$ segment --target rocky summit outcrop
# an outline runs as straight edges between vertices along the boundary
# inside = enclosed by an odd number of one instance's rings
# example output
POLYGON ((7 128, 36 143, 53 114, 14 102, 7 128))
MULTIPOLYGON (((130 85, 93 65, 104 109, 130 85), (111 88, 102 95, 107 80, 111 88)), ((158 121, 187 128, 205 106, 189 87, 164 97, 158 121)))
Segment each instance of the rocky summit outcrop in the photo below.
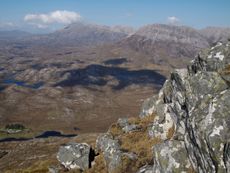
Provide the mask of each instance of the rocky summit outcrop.
POLYGON ((225 44, 219 43, 217 45, 208 50, 202 51, 191 63, 186 69, 175 70, 170 77, 165 83, 158 96, 154 96, 146 100, 143 105, 140 117, 148 116, 155 112, 157 116, 154 121, 148 132, 151 137, 160 137, 164 142, 153 146, 153 154, 154 162, 153 166, 144 167, 140 169, 140 172, 152 173, 177 172, 187 172, 191 171, 204 173, 209 172, 230 172, 230 100, 229 80, 230 74, 230 43, 225 44))

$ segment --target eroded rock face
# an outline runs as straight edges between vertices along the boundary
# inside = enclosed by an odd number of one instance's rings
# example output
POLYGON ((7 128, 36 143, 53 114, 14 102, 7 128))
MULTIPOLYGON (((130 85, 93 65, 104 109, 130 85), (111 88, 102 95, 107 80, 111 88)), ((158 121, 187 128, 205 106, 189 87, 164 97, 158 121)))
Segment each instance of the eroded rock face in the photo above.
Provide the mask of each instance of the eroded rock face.
POLYGON ((84 143, 70 143, 60 147, 57 156, 57 158, 63 166, 68 169, 78 169, 85 170, 89 168, 90 166, 90 155, 91 149, 89 145, 84 143))
POLYGON ((157 113, 157 117, 149 131, 150 137, 159 137, 166 142, 153 147, 153 157, 155 160, 154 165, 146 171, 142 167, 142 172, 179 172, 194 170, 197 172, 230 172, 230 100, 229 102, 230 94, 229 86, 230 72, 230 43, 225 44, 219 43, 209 50, 202 51, 196 59, 191 62, 187 69, 175 70, 170 77, 165 83, 158 96, 155 96, 145 101, 142 107, 140 117, 148 116, 155 112, 157 113))

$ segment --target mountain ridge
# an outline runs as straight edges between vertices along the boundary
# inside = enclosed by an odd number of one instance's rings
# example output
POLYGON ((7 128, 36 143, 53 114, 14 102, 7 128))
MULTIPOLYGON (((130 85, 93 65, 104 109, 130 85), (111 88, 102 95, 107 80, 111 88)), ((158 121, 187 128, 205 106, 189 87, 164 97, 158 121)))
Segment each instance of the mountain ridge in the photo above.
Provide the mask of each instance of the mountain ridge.
MULTIPOLYGON (((39 36, 48 40, 50 36, 54 42, 56 40, 51 37, 61 37, 62 35, 70 35, 65 37, 63 36, 64 40, 63 41, 70 39, 78 38, 74 41, 81 41, 81 39, 89 39, 89 37, 95 37, 94 41, 99 38, 99 43, 103 43, 103 39, 98 37, 97 34, 102 37, 107 35, 108 38, 104 37, 105 41, 117 41, 126 37, 127 36, 137 35, 146 37, 148 39, 155 41, 159 41, 159 40, 163 41, 170 40, 176 42, 186 43, 201 44, 207 44, 207 42, 210 44, 215 43, 219 41, 226 42, 227 40, 223 38, 230 37, 230 27, 208 27, 201 29, 196 29, 189 26, 183 25, 178 25, 160 24, 158 23, 145 25, 135 29, 129 26, 118 25, 112 26, 102 25, 90 23, 82 22, 77 22, 67 26, 63 28, 47 34, 30 34, 32 35, 31 39, 38 39, 39 36), (193 38, 201 39, 202 43, 195 41, 197 40, 193 38), (80 37, 79 33, 84 35, 88 37, 80 37), (93 32, 96 35, 92 35, 93 32)), ((15 36, 14 32, 22 32, 27 33, 19 30, 9 31, 15 36)), ((0 31, 1 34, 7 31, 4 31, 0 31)), ((0 33, 0 38, 3 37, 0 33)), ((5 37, 7 38, 7 34, 5 37)), ((200 45, 197 46, 200 47, 200 45)))

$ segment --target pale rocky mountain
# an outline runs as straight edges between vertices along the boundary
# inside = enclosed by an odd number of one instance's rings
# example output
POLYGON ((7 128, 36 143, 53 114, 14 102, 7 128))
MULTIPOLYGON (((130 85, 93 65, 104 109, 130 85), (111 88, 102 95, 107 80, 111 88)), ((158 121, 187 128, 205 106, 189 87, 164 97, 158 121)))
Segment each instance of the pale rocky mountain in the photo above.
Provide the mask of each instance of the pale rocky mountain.
POLYGON ((112 27, 111 26, 111 30, 115 32, 119 32, 124 33, 129 35, 134 33, 135 31, 135 29, 129 26, 117 25, 112 27))
POLYGON ((67 26, 64 28, 53 33, 41 36, 36 36, 32 38, 32 41, 36 40, 39 42, 38 43, 55 45, 64 46, 87 46, 112 43, 118 41, 127 36, 128 35, 124 32, 119 31, 115 31, 108 26, 99 25, 80 22, 78 22, 67 26))
POLYGON ((210 43, 215 43, 219 41, 225 42, 229 40, 227 39, 230 39, 230 28, 215 27, 208 27, 199 31, 203 36, 205 36, 210 43))
POLYGON ((155 64, 159 64, 171 66, 176 67, 180 67, 184 66, 187 62, 189 60, 197 54, 201 49, 209 47, 209 43, 205 37, 203 36, 195 29, 183 26, 178 26, 158 24, 154 24, 152 25, 148 25, 143 27, 138 30, 133 34, 125 38, 119 43, 120 47, 127 48, 140 52, 149 56, 153 60, 155 64))
POLYGON ((151 62, 154 62, 156 64, 166 65, 176 67, 181 67, 183 66, 203 49, 208 47, 214 44, 218 41, 226 42, 230 36, 230 32, 229 28, 212 27, 201 30, 197 30, 193 28, 185 26, 180 26, 160 24, 153 24, 151 25, 147 25, 140 28, 135 33, 130 35, 119 42, 120 47, 131 49, 135 51, 140 52, 151 57, 151 62))
POLYGON ((153 41, 153 42, 162 41, 169 41, 177 43, 190 44, 198 48, 203 48, 208 46, 207 40, 196 30, 192 28, 185 26, 166 25, 162 24, 154 24, 152 25, 148 25, 140 28, 135 34, 140 36, 144 36, 147 39, 149 39, 153 41))

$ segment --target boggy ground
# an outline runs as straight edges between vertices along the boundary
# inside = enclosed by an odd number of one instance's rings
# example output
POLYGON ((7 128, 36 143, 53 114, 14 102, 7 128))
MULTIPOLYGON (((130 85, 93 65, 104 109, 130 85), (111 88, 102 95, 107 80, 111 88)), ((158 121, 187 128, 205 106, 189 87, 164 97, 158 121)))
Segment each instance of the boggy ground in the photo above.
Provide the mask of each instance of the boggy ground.
POLYGON ((8 124, 13 123, 21 123, 35 133, 39 133, 50 130, 61 131, 64 133, 74 133, 105 132, 108 127, 120 117, 129 117, 138 114, 142 100, 155 92, 149 87, 141 88, 137 86, 127 88, 119 92, 115 92, 110 90, 104 91, 90 90, 82 88, 71 88, 67 89, 59 88, 44 88, 37 90, 27 89, 17 86, 11 86, 1 93, 0 94, 1 101, 0 116, 0 126, 3 127, 8 124))
POLYGON ((138 114, 141 102, 150 95, 157 91, 163 83, 168 69, 162 66, 149 62, 145 56, 137 52, 128 53, 108 46, 91 48, 71 48, 63 47, 59 49, 53 49, 50 47, 19 47, 5 44, 7 45, 1 45, 0 60, 1 67, 0 71, 0 128, 10 123, 20 123, 31 129, 36 133, 49 130, 62 131, 65 133, 74 133, 103 132, 114 122, 120 117, 129 117, 138 114))

